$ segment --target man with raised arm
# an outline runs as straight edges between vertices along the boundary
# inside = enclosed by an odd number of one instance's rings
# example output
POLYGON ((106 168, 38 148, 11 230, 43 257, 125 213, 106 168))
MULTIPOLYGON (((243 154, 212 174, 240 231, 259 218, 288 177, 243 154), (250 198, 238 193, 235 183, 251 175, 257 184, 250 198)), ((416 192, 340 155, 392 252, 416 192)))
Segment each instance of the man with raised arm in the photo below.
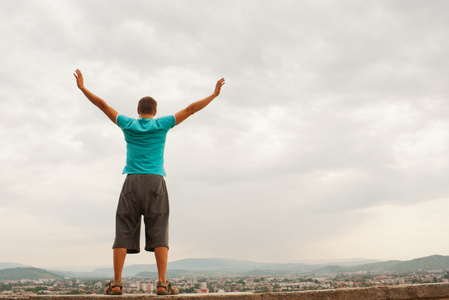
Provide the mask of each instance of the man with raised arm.
POLYGON ((169 246, 168 236, 169 203, 167 190, 164 178, 166 174, 164 168, 164 151, 167 132, 172 128, 205 107, 220 94, 221 88, 225 83, 224 79, 218 80, 213 93, 209 96, 190 105, 173 115, 155 118, 157 110, 157 103, 152 97, 144 97, 138 103, 137 112, 140 118, 136 119, 119 114, 102 99, 85 88, 82 72, 77 69, 74 74, 78 87, 91 102, 106 114, 108 118, 122 129, 127 146, 126 165, 122 173, 127 174, 119 199, 116 216, 116 232, 113 250, 114 280, 107 284, 104 294, 113 295, 121 295, 123 286, 121 276, 127 253, 140 253, 140 236, 141 216, 143 215, 145 226, 146 250, 155 253, 158 274, 157 295, 163 295, 178 294, 178 289, 170 284, 166 279, 166 272, 169 246))

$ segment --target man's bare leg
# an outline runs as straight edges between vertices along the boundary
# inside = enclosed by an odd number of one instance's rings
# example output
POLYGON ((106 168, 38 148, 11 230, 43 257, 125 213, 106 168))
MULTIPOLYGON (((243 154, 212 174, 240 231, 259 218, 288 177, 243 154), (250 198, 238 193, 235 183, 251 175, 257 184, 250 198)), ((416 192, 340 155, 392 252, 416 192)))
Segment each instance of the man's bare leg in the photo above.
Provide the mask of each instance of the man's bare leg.
MULTIPOLYGON (((159 281, 166 283, 166 273, 168 257, 168 248, 166 247, 156 247, 154 250, 158 272, 159 281)), ((158 288, 158 290, 166 290, 163 288, 158 288)))
MULTIPOLYGON (((127 252, 127 248, 114 248, 113 251, 113 256, 114 276, 114 281, 122 281, 121 277, 127 252)), ((120 290, 120 288, 119 287, 115 287, 111 290, 120 290)))

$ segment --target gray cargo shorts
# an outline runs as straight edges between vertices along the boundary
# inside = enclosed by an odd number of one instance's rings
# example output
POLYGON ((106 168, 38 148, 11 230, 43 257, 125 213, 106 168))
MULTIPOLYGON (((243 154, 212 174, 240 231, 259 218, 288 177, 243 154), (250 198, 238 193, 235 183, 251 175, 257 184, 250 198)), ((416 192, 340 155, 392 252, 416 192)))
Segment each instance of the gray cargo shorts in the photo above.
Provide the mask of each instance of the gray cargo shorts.
POLYGON ((145 223, 145 238, 146 242, 145 251, 153 251, 157 247, 168 247, 169 225, 168 226, 169 212, 169 200, 165 181, 163 176, 152 174, 128 174, 123 185, 116 213, 116 234, 113 248, 126 248, 128 253, 140 253, 140 241, 141 221, 142 215, 145 223))

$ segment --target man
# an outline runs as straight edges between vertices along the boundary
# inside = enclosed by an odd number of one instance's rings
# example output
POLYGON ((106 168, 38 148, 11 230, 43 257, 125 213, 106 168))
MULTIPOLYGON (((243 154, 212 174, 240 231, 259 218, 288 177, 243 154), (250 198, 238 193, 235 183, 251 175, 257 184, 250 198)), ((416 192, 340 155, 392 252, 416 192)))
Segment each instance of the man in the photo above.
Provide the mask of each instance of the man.
POLYGON ((127 146, 127 154, 126 165, 122 173, 128 174, 123 185, 116 213, 116 233, 113 250, 114 280, 108 284, 104 294, 111 295, 122 295, 122 286, 121 275, 127 253, 140 253, 140 234, 141 216, 144 215, 146 241, 145 250, 155 253, 158 274, 157 295, 164 295, 177 294, 178 290, 166 281, 166 272, 168 256, 168 223, 169 209, 168 196, 165 183, 164 154, 166 135, 169 130, 205 107, 220 94, 221 88, 225 83, 224 79, 218 80, 213 94, 188 106, 174 115, 154 118, 157 112, 157 103, 152 97, 145 97, 140 100, 137 109, 139 119, 130 118, 120 114, 111 107, 103 100, 85 88, 82 72, 77 69, 74 74, 78 87, 91 102, 106 114, 108 118, 122 129, 127 146))

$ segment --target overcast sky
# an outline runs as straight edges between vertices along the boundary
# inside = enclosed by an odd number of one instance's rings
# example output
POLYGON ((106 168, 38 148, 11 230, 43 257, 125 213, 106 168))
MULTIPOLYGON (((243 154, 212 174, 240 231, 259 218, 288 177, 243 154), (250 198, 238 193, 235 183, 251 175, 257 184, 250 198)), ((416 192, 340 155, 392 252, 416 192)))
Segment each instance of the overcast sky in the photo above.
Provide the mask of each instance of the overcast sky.
MULTIPOLYGON (((449 1, 293 1, 228 0, 148 1, 49 0, 45 1, 4 0, 0 2, 1 67, 0 72, 0 137, 2 141, 0 160, 0 260, 42 267, 111 266, 116 205, 125 175, 121 174, 125 161, 125 144, 122 132, 78 91, 72 74, 77 67, 84 73, 85 86, 121 113, 135 118, 138 99, 150 95, 158 101, 158 116, 174 114, 192 102, 210 95, 219 77, 227 78, 221 94, 211 105, 169 132, 166 147, 166 167, 171 210, 169 261, 194 257, 243 259, 265 262, 297 262, 353 258, 396 259, 404 260, 436 254, 449 255, 448 223, 449 199, 449 105, 448 101, 449 1)), ((143 252, 127 257, 127 264, 154 263, 154 256, 143 252)))

